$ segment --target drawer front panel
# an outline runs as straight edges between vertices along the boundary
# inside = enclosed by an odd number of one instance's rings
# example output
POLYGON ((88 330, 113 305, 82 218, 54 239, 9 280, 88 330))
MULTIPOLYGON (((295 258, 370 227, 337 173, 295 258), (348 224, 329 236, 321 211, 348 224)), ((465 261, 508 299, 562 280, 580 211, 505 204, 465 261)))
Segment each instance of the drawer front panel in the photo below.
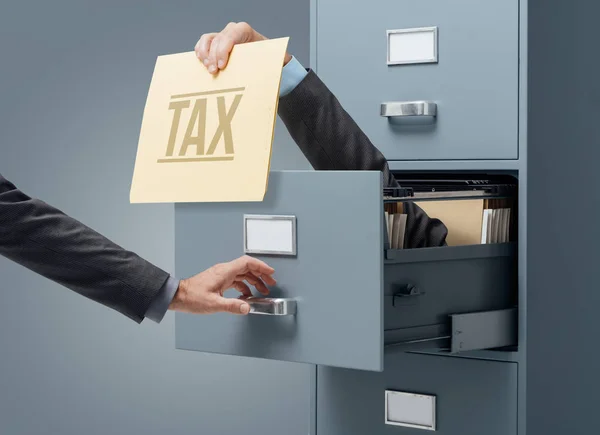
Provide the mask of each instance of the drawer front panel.
MULTIPOLYGON (((229 261, 243 254, 244 239, 243 222, 244 215, 276 216, 294 216, 296 220, 296 255, 254 255, 274 267, 278 286, 272 289, 270 297, 295 299, 297 311, 294 316, 277 316, 259 315, 237 316, 228 314, 196 315, 176 313, 176 346, 180 349, 370 370, 381 370, 383 362, 383 256, 382 189, 381 174, 377 172, 334 172, 300 171, 296 172, 273 172, 270 177, 268 192, 263 202, 227 204, 178 204, 175 210, 176 272, 179 277, 187 277, 220 262, 229 261)), ((236 297, 240 294, 230 290, 225 296, 236 297)))
MULTIPOLYGON (((371 2, 349 2, 342 0, 317 0, 317 73, 334 93, 352 117, 389 160, 433 160, 518 159, 518 1, 438 0, 375 0, 371 2), (387 65, 388 31, 413 29, 437 27, 437 63, 416 63, 387 65), (399 117, 382 116, 382 103, 414 102, 423 101, 436 104, 436 116, 413 116, 433 112, 429 104, 404 105, 390 104, 383 111, 387 115, 410 115, 399 117)), ((418 57, 418 38, 400 40, 400 48, 407 54, 418 57)), ((392 43, 392 58, 397 47, 392 43)))
MULTIPOLYGON (((381 373, 362 372, 322 367, 318 368, 317 385, 317 426, 319 435, 414 435, 431 433, 423 429, 385 424, 386 412, 385 390, 436 397, 434 415, 435 433, 442 435, 513 435, 517 433, 517 363, 511 363, 451 358, 427 355, 388 353, 385 358, 385 371, 381 373)), ((405 406, 417 405, 414 416, 409 413, 406 419, 423 420, 426 415, 417 413, 418 403, 414 402, 405 406)), ((395 414, 402 414, 403 409, 395 409, 395 414)))

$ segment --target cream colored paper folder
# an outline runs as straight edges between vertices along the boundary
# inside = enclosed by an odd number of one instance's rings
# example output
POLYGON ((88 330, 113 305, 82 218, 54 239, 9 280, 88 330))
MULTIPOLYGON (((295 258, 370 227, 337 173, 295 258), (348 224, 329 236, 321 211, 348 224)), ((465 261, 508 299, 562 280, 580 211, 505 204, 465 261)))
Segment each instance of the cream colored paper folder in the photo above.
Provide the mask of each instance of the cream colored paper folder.
POLYGON ((483 199, 475 199, 473 200, 437 201, 427 201, 416 203, 432 218, 438 218, 445 224, 448 229, 448 233, 446 241, 449 246, 454 246, 480 244, 482 239, 483 199))
POLYGON ((227 67, 216 76, 212 76, 192 52, 161 56, 157 58, 144 112, 130 195, 131 203, 186 202, 217 202, 262 201, 267 190, 271 153, 282 69, 289 37, 239 45, 234 47, 227 67))

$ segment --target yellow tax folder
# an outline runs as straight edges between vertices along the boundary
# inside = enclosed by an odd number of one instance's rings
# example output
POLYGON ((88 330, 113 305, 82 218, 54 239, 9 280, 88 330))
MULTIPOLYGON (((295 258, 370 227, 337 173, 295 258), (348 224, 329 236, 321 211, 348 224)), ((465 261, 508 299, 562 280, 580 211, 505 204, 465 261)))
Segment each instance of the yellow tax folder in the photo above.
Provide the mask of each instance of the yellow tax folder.
POLYGON ((190 202, 213 202, 262 201, 267 190, 271 153, 282 69, 289 37, 238 45, 233 48, 228 65, 214 77, 192 52, 161 56, 157 59, 144 111, 130 195, 131 203, 190 202))

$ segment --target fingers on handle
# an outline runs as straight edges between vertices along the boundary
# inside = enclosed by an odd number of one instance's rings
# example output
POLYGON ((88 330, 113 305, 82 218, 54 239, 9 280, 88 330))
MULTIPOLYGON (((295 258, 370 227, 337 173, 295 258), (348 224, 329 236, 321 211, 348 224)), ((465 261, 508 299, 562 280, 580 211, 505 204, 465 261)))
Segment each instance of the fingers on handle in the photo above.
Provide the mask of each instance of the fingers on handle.
POLYGON ((238 281, 234 282, 233 287, 235 289, 241 293, 245 296, 251 297, 252 293, 249 287, 244 283, 240 281, 238 281))
POLYGON ((250 272, 252 273, 260 278, 268 285, 273 286, 277 284, 277 282, 273 276, 268 274, 259 274, 255 272, 250 272))
POLYGON ((270 286, 275 286, 277 282, 273 275, 275 271, 272 267, 265 263, 259 260, 252 257, 246 256, 246 265, 248 272, 259 279, 263 283, 270 286))
POLYGON ((257 288, 258 291, 263 294, 268 294, 269 292, 267 285, 275 285, 276 281, 271 275, 275 270, 261 261, 249 256, 243 256, 226 264, 224 268, 227 279, 237 282, 246 281, 257 288))
POLYGON ((235 278, 239 281, 243 281, 244 280, 255 287, 259 292, 265 295, 269 294, 269 290, 263 281, 260 276, 256 276, 250 272, 245 274, 239 275, 235 278))
POLYGON ((221 311, 239 315, 246 315, 250 312, 250 307, 248 303, 244 302, 243 300, 232 298, 222 298, 220 305, 221 311))
POLYGON ((249 271, 258 276, 263 275, 271 275, 274 273, 274 269, 267 264, 262 261, 250 256, 246 255, 233 261, 237 269, 238 267, 239 273, 245 273, 249 271))

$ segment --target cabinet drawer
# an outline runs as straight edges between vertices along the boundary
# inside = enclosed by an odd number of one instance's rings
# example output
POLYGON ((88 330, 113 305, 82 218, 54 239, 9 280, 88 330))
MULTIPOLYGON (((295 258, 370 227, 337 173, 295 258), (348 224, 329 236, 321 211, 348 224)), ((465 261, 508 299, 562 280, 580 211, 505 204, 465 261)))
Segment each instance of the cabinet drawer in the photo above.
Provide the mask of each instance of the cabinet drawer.
MULTIPOLYGON (((343 0, 316 0, 317 7, 316 36, 316 71, 338 98, 344 107, 388 160, 433 160, 518 159, 518 0, 482 2, 475 0, 446 1, 442 0, 375 0, 371 2, 347 2, 343 0), (437 33, 429 39, 437 42, 437 61, 429 63, 405 63, 388 65, 388 32, 392 32, 392 60, 398 46, 411 59, 420 59, 417 39, 396 39, 406 31, 434 27, 437 33), (433 102, 437 108, 436 117, 382 116, 382 103, 433 102)), ((388 115, 398 111, 398 104, 387 106, 388 115)), ((404 105, 404 111, 411 115, 413 106, 404 105)), ((432 44, 425 41, 424 46, 431 49, 432 44)))
MULTIPOLYGON (((385 250, 384 239, 382 181, 380 172, 360 171, 285 171, 271 173, 268 192, 264 201, 255 203, 203 204, 177 204, 175 210, 176 274, 181 277, 190 276, 217 263, 234 259, 244 252, 244 216, 293 216, 295 220, 295 253, 291 255, 256 255, 275 268, 278 287, 272 289, 269 297, 293 300, 296 308, 294 313, 279 316, 257 315, 239 316, 220 314, 206 316, 176 313, 176 347, 182 349, 376 371, 383 370, 384 345, 412 349, 417 340, 420 347, 459 350, 484 349, 513 338, 515 325, 509 310, 514 306, 513 291, 514 262, 513 249, 509 244, 431 248, 400 251, 385 250), (413 285, 426 292, 420 296, 393 296, 403 292, 407 285, 413 285), (461 348, 453 338, 459 323, 469 344, 461 348), (469 339, 469 330, 485 328, 491 322, 493 331, 469 339), (469 317, 472 312, 493 310, 490 318, 469 317), (510 323, 498 331, 496 315, 500 315, 500 324, 510 323)), ((226 296, 237 297, 237 293, 231 290, 226 296)))
MULTIPOLYGON (((386 347, 400 347, 406 349, 436 349, 458 351, 471 350, 478 345, 476 337, 465 337, 460 341, 455 330, 461 322, 476 322, 467 326, 474 335, 478 329, 497 322, 509 322, 511 327, 498 332, 505 334, 501 340, 516 341, 516 307, 518 299, 515 262, 516 246, 512 244, 477 245, 390 251, 384 266, 384 338, 386 347)), ((463 334, 470 334, 465 330, 463 334)))
MULTIPOLYGON (((319 367, 317 379, 317 433, 324 435, 412 435, 429 432, 401 424, 421 423, 433 421, 435 432, 441 435, 513 435, 517 433, 517 363, 512 363, 450 358, 411 354, 396 353, 386 355, 385 372, 378 373, 319 367), (388 419, 394 418, 395 425, 386 424, 386 408, 395 405, 386 403, 386 391, 416 394, 434 398, 435 404, 430 408, 417 405, 409 411, 391 408, 388 413, 388 419)), ((409 399, 404 404, 406 409, 416 405, 409 399)))

